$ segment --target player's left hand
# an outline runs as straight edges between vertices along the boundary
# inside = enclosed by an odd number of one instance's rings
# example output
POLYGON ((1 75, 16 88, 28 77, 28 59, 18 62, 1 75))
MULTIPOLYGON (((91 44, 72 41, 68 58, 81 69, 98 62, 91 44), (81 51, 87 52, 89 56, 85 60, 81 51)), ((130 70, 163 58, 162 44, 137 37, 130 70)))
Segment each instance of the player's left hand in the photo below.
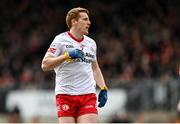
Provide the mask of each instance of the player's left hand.
POLYGON ((106 103, 108 98, 107 93, 107 87, 103 87, 103 89, 102 87, 98 96, 98 103, 99 101, 98 107, 100 107, 100 108, 105 106, 106 103))

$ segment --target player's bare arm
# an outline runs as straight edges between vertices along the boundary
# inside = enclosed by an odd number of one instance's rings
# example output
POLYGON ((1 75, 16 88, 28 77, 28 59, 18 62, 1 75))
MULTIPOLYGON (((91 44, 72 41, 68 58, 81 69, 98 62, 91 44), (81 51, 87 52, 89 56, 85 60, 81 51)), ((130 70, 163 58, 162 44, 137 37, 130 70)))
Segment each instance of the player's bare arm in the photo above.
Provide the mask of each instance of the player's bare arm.
POLYGON ((97 60, 96 60, 92 62, 92 66, 94 78, 96 82, 96 83, 100 88, 106 86, 103 76, 98 64, 97 60))
POLYGON ((48 53, 46 53, 42 61, 41 67, 43 71, 48 71, 52 70, 57 66, 66 60, 66 55, 61 55, 57 57, 54 57, 48 53))
POLYGON ((97 60, 93 62, 92 65, 93 72, 96 83, 100 88, 100 91, 98 97, 98 103, 99 101, 98 107, 100 107, 100 108, 105 106, 105 105, 107 101, 108 97, 107 93, 108 95, 107 89, 108 91, 106 84, 105 84, 103 76, 98 64, 97 60))

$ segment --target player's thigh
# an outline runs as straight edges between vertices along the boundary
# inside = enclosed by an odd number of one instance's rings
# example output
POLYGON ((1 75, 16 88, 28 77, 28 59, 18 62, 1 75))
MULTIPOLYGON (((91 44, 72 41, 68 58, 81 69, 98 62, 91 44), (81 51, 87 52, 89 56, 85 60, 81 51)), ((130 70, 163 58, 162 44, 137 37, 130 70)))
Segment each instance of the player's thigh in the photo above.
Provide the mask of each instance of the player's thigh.
POLYGON ((90 114, 85 114, 78 117, 77 118, 77 123, 98 123, 98 115, 94 113, 88 113, 90 114))
POLYGON ((59 123, 75 123, 76 122, 74 117, 59 117, 58 120, 59 118, 59 123))

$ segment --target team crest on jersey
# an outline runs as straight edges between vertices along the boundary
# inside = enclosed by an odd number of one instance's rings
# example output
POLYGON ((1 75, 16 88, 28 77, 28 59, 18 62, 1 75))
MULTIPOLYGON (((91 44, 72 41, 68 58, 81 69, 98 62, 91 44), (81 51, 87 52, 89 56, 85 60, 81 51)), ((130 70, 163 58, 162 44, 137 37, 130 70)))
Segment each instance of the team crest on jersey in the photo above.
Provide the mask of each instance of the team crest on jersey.
POLYGON ((69 105, 65 104, 62 105, 62 110, 67 111, 69 109, 69 105))

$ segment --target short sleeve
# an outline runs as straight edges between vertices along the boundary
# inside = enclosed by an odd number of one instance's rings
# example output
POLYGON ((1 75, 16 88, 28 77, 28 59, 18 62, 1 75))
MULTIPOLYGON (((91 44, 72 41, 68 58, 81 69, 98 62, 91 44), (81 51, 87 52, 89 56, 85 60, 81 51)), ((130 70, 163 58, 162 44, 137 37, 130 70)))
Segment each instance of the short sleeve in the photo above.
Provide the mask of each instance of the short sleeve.
POLYGON ((62 49, 61 43, 61 39, 57 37, 56 36, 48 49, 48 51, 47 52, 53 56, 56 57, 60 55, 61 53, 62 55, 62 51, 61 47, 62 49))

